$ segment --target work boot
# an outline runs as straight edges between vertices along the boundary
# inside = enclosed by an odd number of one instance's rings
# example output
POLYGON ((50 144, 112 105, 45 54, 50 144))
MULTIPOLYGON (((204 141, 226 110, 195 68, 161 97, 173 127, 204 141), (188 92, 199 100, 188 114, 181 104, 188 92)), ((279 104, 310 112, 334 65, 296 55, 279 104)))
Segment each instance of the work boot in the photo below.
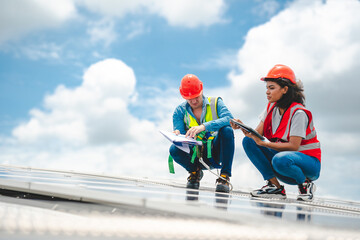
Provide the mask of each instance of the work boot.
POLYGON ((230 186, 229 188, 230 182, 230 177, 226 174, 222 174, 219 176, 223 177, 221 178, 218 178, 216 181, 216 192, 218 192, 229 193, 230 191, 230 186), (224 178, 224 179, 222 179, 223 178, 224 178), (227 179, 225 180, 224 180, 225 179, 227 179))
POLYGON ((200 183, 201 178, 202 180, 203 175, 203 171, 201 170, 196 170, 198 171, 190 172, 189 178, 188 176, 187 180, 188 180, 187 184, 187 188, 194 189, 199 189, 200 183))

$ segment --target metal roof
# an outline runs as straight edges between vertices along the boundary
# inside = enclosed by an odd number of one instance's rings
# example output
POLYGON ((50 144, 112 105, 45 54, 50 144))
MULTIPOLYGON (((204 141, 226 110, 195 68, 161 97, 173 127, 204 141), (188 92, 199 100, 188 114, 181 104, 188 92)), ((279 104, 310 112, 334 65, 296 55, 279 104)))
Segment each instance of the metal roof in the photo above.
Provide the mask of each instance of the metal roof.
POLYGON ((0 239, 49 239, 65 239, 93 238, 122 239, 314 239, 360 239, 360 202, 323 198, 319 195, 310 203, 296 201, 294 195, 285 200, 252 199, 247 192, 237 188, 229 194, 215 193, 213 184, 201 183, 200 190, 187 190, 184 182, 168 179, 152 179, 115 176, 23 167, 0 165, 0 239))

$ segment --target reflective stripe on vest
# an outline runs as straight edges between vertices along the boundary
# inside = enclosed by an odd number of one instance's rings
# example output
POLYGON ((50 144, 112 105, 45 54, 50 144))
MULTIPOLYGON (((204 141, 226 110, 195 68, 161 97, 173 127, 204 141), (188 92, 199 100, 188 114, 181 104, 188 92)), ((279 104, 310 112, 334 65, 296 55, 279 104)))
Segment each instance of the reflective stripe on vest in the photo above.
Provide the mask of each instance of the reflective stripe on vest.
MULTIPOLYGON (((217 103, 218 97, 208 97, 209 104, 206 105, 206 112, 204 122, 207 122, 218 119, 217 110, 217 103)), ((185 110, 184 119, 184 120, 186 127, 186 131, 195 126, 199 126, 199 124, 195 118, 185 110)))
POLYGON ((269 103, 267 109, 267 115, 264 122, 264 136, 273 142, 280 141, 285 142, 289 142, 290 135, 290 129, 292 118, 297 110, 303 110, 307 114, 309 122, 306 131, 306 137, 302 140, 298 151, 310 156, 317 157, 321 162, 321 155, 320 142, 318 141, 316 131, 314 126, 311 112, 305 108, 302 104, 298 103, 292 103, 288 109, 284 113, 282 117, 279 125, 274 134, 273 135, 272 128, 272 119, 273 111, 275 107, 275 103, 269 103))

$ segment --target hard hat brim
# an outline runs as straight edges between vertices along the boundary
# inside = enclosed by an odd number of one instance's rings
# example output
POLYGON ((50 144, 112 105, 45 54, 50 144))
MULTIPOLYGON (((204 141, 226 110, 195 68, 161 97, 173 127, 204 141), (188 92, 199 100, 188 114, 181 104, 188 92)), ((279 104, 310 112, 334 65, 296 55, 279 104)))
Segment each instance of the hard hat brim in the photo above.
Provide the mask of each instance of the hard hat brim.
POLYGON ((289 83, 296 84, 296 82, 294 82, 291 80, 287 78, 282 77, 276 78, 263 77, 259 79, 262 81, 269 81, 284 80, 282 81, 287 80, 289 83))
POLYGON ((188 100, 199 97, 201 94, 202 96, 203 91, 202 91, 198 94, 189 96, 185 96, 181 94, 181 95, 184 99, 188 100))

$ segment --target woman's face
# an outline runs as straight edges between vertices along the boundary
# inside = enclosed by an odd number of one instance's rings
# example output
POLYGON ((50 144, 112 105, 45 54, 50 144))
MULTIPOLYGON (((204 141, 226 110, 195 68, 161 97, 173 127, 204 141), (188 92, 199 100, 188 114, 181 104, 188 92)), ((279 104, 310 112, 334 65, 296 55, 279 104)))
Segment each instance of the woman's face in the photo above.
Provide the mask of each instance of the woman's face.
POLYGON ((278 83, 271 81, 266 81, 266 92, 267 98, 270 103, 276 102, 281 99, 282 96, 287 93, 288 87, 286 86, 282 88, 281 87, 278 83))

